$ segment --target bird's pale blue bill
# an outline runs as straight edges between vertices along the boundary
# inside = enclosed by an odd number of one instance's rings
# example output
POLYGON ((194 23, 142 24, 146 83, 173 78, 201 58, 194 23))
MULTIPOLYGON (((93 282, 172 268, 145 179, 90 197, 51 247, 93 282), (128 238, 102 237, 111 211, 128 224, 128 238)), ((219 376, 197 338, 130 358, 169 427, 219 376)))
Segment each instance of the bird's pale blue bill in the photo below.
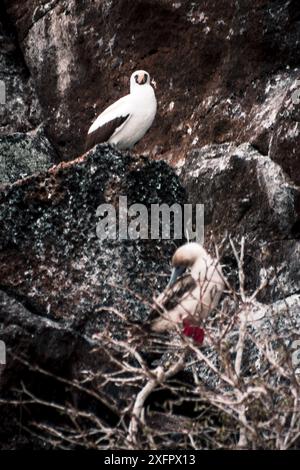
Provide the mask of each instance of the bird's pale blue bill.
POLYGON ((186 267, 182 266, 178 266, 173 268, 169 282, 167 287, 169 287, 169 288, 173 286, 178 278, 186 271, 186 267))

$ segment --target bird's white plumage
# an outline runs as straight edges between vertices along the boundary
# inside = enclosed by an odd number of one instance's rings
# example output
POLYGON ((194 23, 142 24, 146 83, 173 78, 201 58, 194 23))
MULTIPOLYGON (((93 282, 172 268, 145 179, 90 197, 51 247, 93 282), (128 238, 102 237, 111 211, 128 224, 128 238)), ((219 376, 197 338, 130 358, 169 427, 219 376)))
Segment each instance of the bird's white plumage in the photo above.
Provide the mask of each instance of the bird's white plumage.
POLYGON ((104 110, 96 119, 88 131, 88 136, 96 132, 104 126, 114 122, 118 123, 118 118, 124 118, 127 116, 126 120, 119 125, 114 129, 112 134, 107 141, 111 144, 116 146, 121 149, 131 148, 137 142, 141 139, 150 127, 156 114, 157 104, 154 91, 150 83, 150 77, 148 73, 144 71, 137 71, 132 74, 130 81, 130 93, 117 101, 104 110))
POLYGON ((171 287, 170 285, 154 300, 154 305, 160 307, 162 311, 161 317, 155 320, 152 325, 152 331, 162 331, 174 328, 175 325, 182 322, 186 318, 191 318, 197 325, 204 318, 217 306, 225 287, 224 279, 221 267, 217 259, 212 258, 204 248, 199 243, 188 243, 177 249, 172 259, 172 265, 178 267, 183 266, 190 270, 190 274, 178 279, 171 287), (164 307, 169 303, 173 303, 170 308, 164 307), (186 284, 187 289, 183 288, 186 284))

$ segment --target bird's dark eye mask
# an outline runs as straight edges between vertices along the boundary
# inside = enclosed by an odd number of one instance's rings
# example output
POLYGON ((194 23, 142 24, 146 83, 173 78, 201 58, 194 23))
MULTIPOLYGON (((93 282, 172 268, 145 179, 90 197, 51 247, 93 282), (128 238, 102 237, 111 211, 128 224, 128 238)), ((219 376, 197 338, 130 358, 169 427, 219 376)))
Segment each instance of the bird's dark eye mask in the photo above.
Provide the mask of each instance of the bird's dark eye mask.
POLYGON ((134 77, 137 84, 138 83, 140 85, 142 85, 146 83, 147 81, 147 74, 144 74, 142 79, 143 80, 139 81, 139 76, 137 73, 134 77))

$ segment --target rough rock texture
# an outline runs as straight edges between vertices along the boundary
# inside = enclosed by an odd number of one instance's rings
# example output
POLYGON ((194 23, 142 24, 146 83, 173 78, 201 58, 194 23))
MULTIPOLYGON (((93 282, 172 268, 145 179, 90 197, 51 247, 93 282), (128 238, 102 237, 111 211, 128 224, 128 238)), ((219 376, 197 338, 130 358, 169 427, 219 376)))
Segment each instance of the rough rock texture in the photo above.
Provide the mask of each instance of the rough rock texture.
MULTIPOLYGON (((153 127, 137 148, 157 158, 163 157, 173 162, 185 159, 187 149, 193 144, 200 145, 233 141, 239 142, 252 141, 267 155, 271 140, 274 159, 290 160, 290 150, 299 147, 299 126, 290 116, 283 116, 292 89, 299 74, 299 61, 300 19, 298 0, 254 0, 216 0, 201 2, 162 0, 97 0, 93 2, 63 1, 5 0, 7 11, 17 30, 20 45, 30 72, 34 79, 47 123, 49 135, 65 159, 78 156, 84 147, 85 133, 95 115, 107 105, 127 92, 129 76, 134 69, 141 68, 148 69, 157 83, 158 116, 153 127), (293 142, 285 146, 281 138, 289 133, 293 133, 293 142)), ((299 171, 299 157, 296 153, 297 167, 299 171)))
POLYGON ((138 160, 111 151, 110 147, 102 146, 97 148, 86 157, 68 164, 63 164, 37 176, 30 177, 5 187, 1 194, 0 223, 2 227, 0 238, 0 288, 1 292, 0 311, 0 334, 8 349, 8 363, 1 376, 2 391, 24 380, 35 388, 35 384, 14 359, 14 355, 21 355, 30 361, 34 360, 48 370, 59 372, 71 377, 78 361, 87 365, 89 342, 86 337, 91 338, 93 334, 110 324, 110 328, 120 330, 120 326, 111 324, 108 314, 97 310, 102 307, 116 307, 133 321, 145 320, 149 314, 149 308, 144 302, 152 300, 153 292, 166 284, 164 273, 169 271, 168 262, 173 250, 172 244, 166 240, 99 240, 96 233, 97 224, 100 220, 96 213, 98 206, 103 203, 112 203, 118 210, 119 196, 127 195, 129 206, 136 202, 150 204, 183 202, 185 193, 172 169, 163 162, 152 162, 142 158, 138 160))
POLYGON ((274 132, 270 140, 269 154, 272 159, 279 164, 288 175, 299 185, 300 183, 300 169, 299 146, 300 108, 299 104, 300 88, 299 71, 298 73, 298 78, 291 88, 290 92, 286 95, 278 114, 277 115, 274 124, 274 132))
MULTIPOLYGON (((32 360, 41 367, 45 367, 49 371, 63 374, 66 377, 70 375, 70 364, 76 350, 85 340, 74 333, 68 325, 61 324, 28 310, 23 304, 10 297, 0 290, 0 331, 1 339, 7 344, 7 366, 0 365, 1 398, 10 390, 20 387, 21 381, 33 385, 33 389, 39 393, 46 390, 50 390, 53 397, 58 396, 57 387, 53 381, 50 386, 45 379, 41 381, 29 373, 26 367, 22 366, 16 357, 32 360), (16 380, 18 376, 20 380, 16 380)), ((1 406, 1 412, 2 416, 0 434, 1 450, 29 448, 35 450, 41 447, 40 443, 23 434, 18 433, 18 420, 16 410, 5 406, 1 406)), ((59 393, 64 393, 61 389, 59 393)))
POLYGON ((257 286, 259 279, 258 272, 263 265, 268 271, 269 287, 264 291, 265 301, 271 302, 300 291, 299 263, 300 249, 299 239, 300 203, 300 188, 288 177, 279 164, 273 162, 269 156, 262 155, 248 143, 237 147, 232 144, 213 144, 191 151, 184 166, 178 171, 189 196, 189 202, 194 204, 201 203, 205 205, 205 234, 207 240, 212 234, 218 241, 227 233, 238 239, 243 235, 246 241, 249 257, 247 261, 249 274, 252 279, 252 287, 257 286))
POLYGON ((208 232, 212 230, 214 234, 220 237, 229 227, 232 234, 243 234, 250 243, 257 236, 262 242, 276 238, 289 237, 299 220, 298 205, 300 194, 300 189, 287 176, 279 165, 275 163, 267 156, 263 156, 249 144, 244 144, 238 147, 230 144, 215 145, 217 144, 192 150, 188 156, 186 165, 181 168, 180 174, 190 197, 192 203, 205 203, 205 225, 208 232))
POLYGON ((36 93, 33 79, 25 63, 12 27, 1 3, 0 10, 0 87, 5 90, 5 103, 0 103, 0 182, 11 182, 19 178, 50 167, 58 156, 43 131, 38 127, 42 120, 42 111, 36 93))
POLYGON ((53 163, 57 157, 56 153, 49 141, 45 135, 42 129, 38 129, 27 134, 21 133, 10 134, 6 136, 0 137, 0 183, 4 183, 13 182, 19 179, 40 171, 45 170, 53 165, 53 163))
POLYGON ((12 31, 2 5, 0 7, 0 81, 4 82, 6 91, 6 104, 0 104, 0 136, 16 132, 24 132, 34 129, 41 121, 41 109, 35 91, 33 81, 24 61, 18 45, 12 31))

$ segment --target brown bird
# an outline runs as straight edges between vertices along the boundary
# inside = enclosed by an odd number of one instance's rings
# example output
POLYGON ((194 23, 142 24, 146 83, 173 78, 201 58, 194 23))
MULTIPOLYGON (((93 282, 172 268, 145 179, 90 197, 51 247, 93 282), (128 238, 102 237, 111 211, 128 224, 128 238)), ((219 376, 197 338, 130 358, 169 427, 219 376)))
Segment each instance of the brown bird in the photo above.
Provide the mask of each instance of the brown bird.
POLYGON ((198 327, 201 322, 218 304, 225 287, 224 280, 221 267, 218 261, 210 256, 207 252, 200 244, 193 242, 184 245, 177 249, 172 259, 172 263, 173 269, 169 283, 165 290, 154 300, 154 309, 150 317, 151 324, 150 329, 156 332, 161 332, 176 328, 176 325, 182 324, 184 328, 183 333, 195 339, 202 343, 204 334, 202 329, 198 327))

